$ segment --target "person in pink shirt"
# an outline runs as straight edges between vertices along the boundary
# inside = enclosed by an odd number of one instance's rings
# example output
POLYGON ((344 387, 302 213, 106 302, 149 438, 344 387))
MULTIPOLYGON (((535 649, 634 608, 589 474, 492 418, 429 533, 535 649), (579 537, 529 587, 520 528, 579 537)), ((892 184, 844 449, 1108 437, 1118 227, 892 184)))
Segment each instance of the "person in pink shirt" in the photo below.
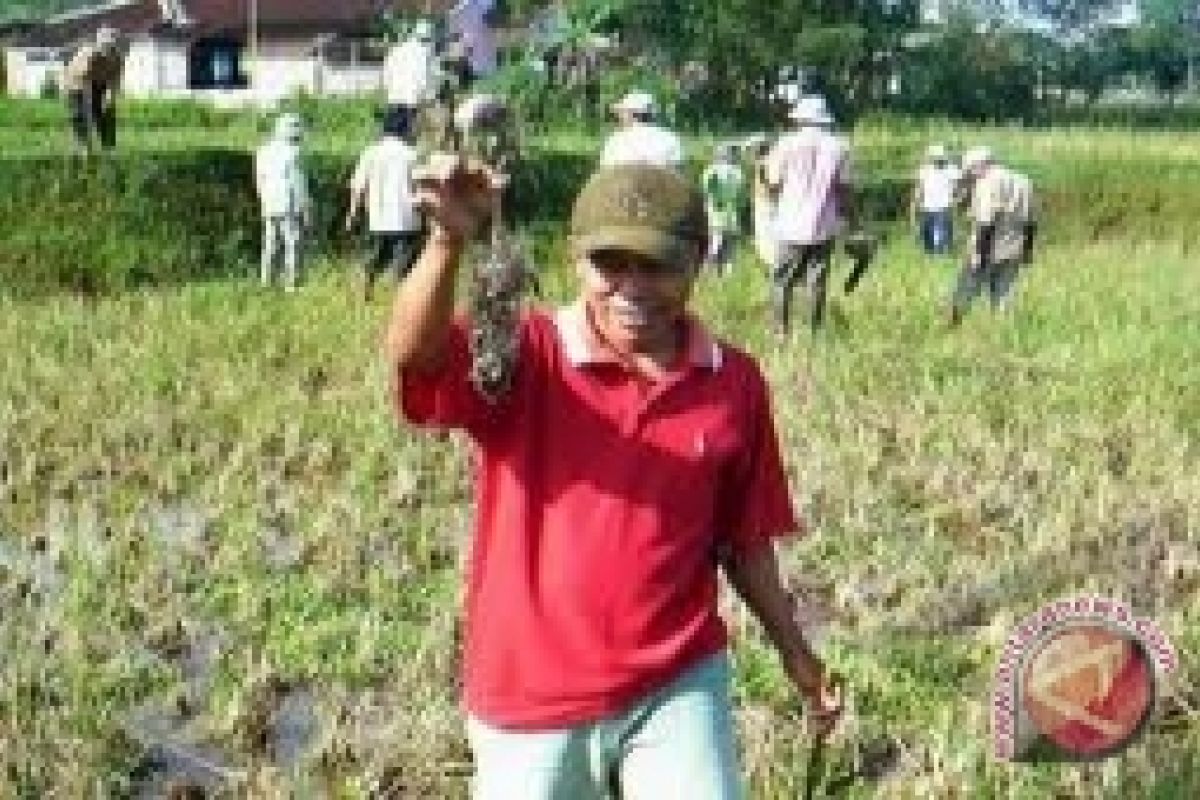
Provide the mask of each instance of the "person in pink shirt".
POLYGON ((767 182, 778 195, 774 223, 775 241, 779 249, 773 272, 772 303, 777 329, 786 333, 790 327, 792 294, 797 283, 803 280, 808 291, 810 324, 815 329, 823 324, 828 276, 834 240, 843 228, 845 213, 849 210, 851 173, 849 147, 845 140, 829 131, 833 121, 824 99, 818 96, 805 96, 794 105, 789 115, 797 127, 782 136, 768 155, 765 169, 767 182))

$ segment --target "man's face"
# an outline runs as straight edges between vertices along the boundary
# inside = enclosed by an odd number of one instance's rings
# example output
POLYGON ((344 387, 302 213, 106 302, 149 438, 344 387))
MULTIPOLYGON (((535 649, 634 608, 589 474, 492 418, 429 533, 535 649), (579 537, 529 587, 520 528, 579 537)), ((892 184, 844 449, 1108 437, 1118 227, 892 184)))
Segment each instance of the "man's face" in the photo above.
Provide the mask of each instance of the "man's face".
POLYGON ((620 355, 659 354, 674 347, 677 323, 684 314, 695 278, 700 249, 697 245, 694 259, 685 264, 664 264, 632 252, 621 250, 600 250, 577 255, 577 264, 581 279, 581 296, 599 333, 620 355))

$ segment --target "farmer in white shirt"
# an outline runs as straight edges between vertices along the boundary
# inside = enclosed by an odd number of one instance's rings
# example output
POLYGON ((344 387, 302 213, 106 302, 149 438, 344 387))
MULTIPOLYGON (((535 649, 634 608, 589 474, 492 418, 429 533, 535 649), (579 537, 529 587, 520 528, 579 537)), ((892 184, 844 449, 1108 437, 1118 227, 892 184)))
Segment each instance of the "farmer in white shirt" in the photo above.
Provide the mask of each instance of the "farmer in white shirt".
POLYGON ((604 146, 600 160, 600 166, 637 163, 676 168, 682 164, 684 156, 682 142, 676 134, 656 124, 657 106, 653 97, 645 92, 635 91, 629 93, 613 106, 621 127, 610 135, 604 146))
POLYGON ((828 130, 833 122, 823 97, 807 96, 799 100, 788 115, 797 127, 782 136, 768 155, 765 168, 767 182, 778 194, 774 228, 779 251, 773 273, 773 308, 777 329, 785 333, 790 327, 791 297, 796 283, 803 279, 808 291, 810 324, 816 330, 823 322, 828 274, 834 240, 843 227, 843 214, 849 210, 851 173, 848 143, 828 130))
POLYGON ((1027 176, 999 164, 988 147, 975 147, 964 156, 964 183, 970 199, 970 215, 973 225, 970 246, 957 283, 950 310, 950 326, 958 326, 974 299, 987 288, 993 309, 1006 308, 1021 268, 1031 262, 1036 229, 1035 200, 1031 182, 1027 176))
POLYGON ((362 152, 350 183, 351 196, 345 224, 348 231, 352 230, 359 212, 365 201, 369 231, 376 248, 374 257, 365 264, 363 287, 364 299, 370 301, 375 278, 390 266, 397 282, 405 276, 414 263, 422 242, 421 218, 414 204, 412 173, 418 155, 412 143, 410 121, 404 111, 393 109, 384 114, 382 136, 362 152))
POLYGON ((276 255, 282 247, 284 262, 284 289, 291 292, 296 288, 302 251, 303 231, 311 223, 311 202, 301 159, 302 122, 297 114, 280 114, 271 138, 257 150, 255 161, 256 187, 264 224, 264 237, 261 264, 261 283, 268 287, 272 282, 276 255))
POLYGON ((953 221, 953 207, 961 174, 960 170, 950 161, 946 149, 940 144, 930 145, 925 162, 919 169, 913 198, 912 211, 918 225, 921 240, 926 253, 933 255, 943 255, 949 253, 952 245, 953 221))
POLYGON ((441 76, 434 44, 434 29, 432 23, 422 19, 416 23, 408 37, 390 49, 385 57, 382 70, 382 83, 389 112, 405 113, 413 125, 419 111, 434 100, 441 76))

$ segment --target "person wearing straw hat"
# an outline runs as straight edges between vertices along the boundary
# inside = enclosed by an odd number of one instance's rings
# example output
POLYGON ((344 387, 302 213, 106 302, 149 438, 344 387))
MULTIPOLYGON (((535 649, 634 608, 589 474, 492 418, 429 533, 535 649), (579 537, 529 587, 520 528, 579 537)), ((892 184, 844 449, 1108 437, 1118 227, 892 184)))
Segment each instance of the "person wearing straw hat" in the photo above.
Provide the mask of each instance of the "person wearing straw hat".
POLYGON ((933 144, 927 149, 925 162, 918 171, 912 202, 911 214, 918 227, 920 239, 926 252, 931 255, 943 255, 951 252, 953 235, 953 208, 961 176, 960 170, 951 162, 946 148, 940 144, 933 144))
POLYGON ((285 291, 294 291, 297 287, 302 256, 303 232, 311 223, 311 204, 306 177, 301 160, 300 144, 303 137, 303 126, 300 117, 293 113, 284 113, 277 118, 272 137, 256 151, 255 164, 256 187, 264 226, 264 234, 260 276, 263 287, 273 283, 274 263, 280 250, 283 254, 285 291))
POLYGON ((621 126, 608 139, 603 148, 600 159, 601 166, 636 163, 656 165, 677 168, 682 164, 684 157, 683 145, 678 135, 655 123, 658 114, 657 103, 652 95, 643 91, 631 91, 611 107, 621 126))
POLYGON ((72 128, 78 145, 83 151, 91 151, 93 131, 102 149, 115 148, 117 127, 115 104, 121 81, 125 56, 119 31, 107 25, 97 30, 94 42, 86 44, 77 51, 65 68, 62 81, 69 109, 72 128))
POLYGON ((949 320, 951 326, 959 326, 973 301, 986 289, 993 309, 1004 309, 1009 302, 1021 268, 1031 262, 1036 229, 1035 199, 1031 181, 1027 176, 1001 165, 988 147, 980 146, 967 151, 963 159, 964 182, 973 228, 968 251, 951 301, 949 320))
POLYGON ((841 230, 852 199, 850 190, 851 172, 849 147, 845 140, 830 131, 834 121, 822 96, 809 95, 801 98, 788 113, 796 128, 781 137, 767 157, 766 179, 777 194, 774 229, 779 251, 773 274, 772 302, 776 329, 783 333, 790 329, 792 296, 796 283, 804 281, 809 299, 809 322, 813 329, 820 328, 824 319, 828 275, 834 240, 841 230))
POLYGON ((475 800, 584 800, 608 797, 737 799, 743 792, 735 739, 728 632, 717 607, 721 572, 762 625, 820 731, 828 732, 842 709, 840 689, 809 645, 779 571, 775 542, 800 528, 792 506, 764 376, 753 357, 718 339, 687 308, 708 237, 703 198, 695 183, 665 166, 626 164, 597 170, 577 196, 570 218, 570 254, 580 282, 577 298, 561 309, 527 309, 521 318, 515 380, 506 395, 490 399, 471 382, 471 324, 454 312, 457 277, 466 243, 483 228, 495 189, 494 175, 464 167, 422 185, 432 229, 422 256, 397 293, 384 341, 398 417, 411 424, 466 433, 476 454, 476 502, 466 600, 463 670, 467 733, 475 771, 470 792, 475 800))

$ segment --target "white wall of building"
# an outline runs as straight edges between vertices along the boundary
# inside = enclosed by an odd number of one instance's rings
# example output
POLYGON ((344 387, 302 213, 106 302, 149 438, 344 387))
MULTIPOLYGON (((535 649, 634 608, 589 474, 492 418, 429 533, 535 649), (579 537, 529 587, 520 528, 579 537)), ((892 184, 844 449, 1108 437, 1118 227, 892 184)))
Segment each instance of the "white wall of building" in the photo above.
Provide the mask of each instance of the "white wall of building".
POLYGON ((295 41, 280 40, 261 43, 255 64, 251 64, 247 53, 247 72, 251 75, 251 93, 261 102, 271 103, 302 92, 322 96, 342 96, 372 94, 381 86, 381 66, 374 64, 329 64, 313 54, 311 40, 295 41))
POLYGON ((57 85, 65 64, 64 53, 57 48, 25 47, 5 48, 5 70, 8 96, 38 98, 49 81, 57 85))
POLYGON ((188 51, 186 42, 148 37, 135 40, 129 46, 122 83, 124 94, 133 97, 149 97, 188 89, 189 80, 188 69, 188 51))
MULTIPOLYGON (((245 69, 251 80, 249 90, 193 90, 189 88, 188 44, 182 41, 144 37, 130 42, 122 82, 122 94, 139 98, 159 97, 176 98, 192 96, 237 104, 246 102, 269 105, 299 93, 327 96, 359 96, 377 93, 381 84, 381 65, 367 63, 325 63, 312 53, 311 40, 262 42, 256 64, 251 62, 249 53, 245 54, 245 69)), ((48 79, 56 83, 65 66, 66 52, 53 48, 28 48, 12 47, 5 50, 8 95, 24 97, 38 97, 48 79)))

